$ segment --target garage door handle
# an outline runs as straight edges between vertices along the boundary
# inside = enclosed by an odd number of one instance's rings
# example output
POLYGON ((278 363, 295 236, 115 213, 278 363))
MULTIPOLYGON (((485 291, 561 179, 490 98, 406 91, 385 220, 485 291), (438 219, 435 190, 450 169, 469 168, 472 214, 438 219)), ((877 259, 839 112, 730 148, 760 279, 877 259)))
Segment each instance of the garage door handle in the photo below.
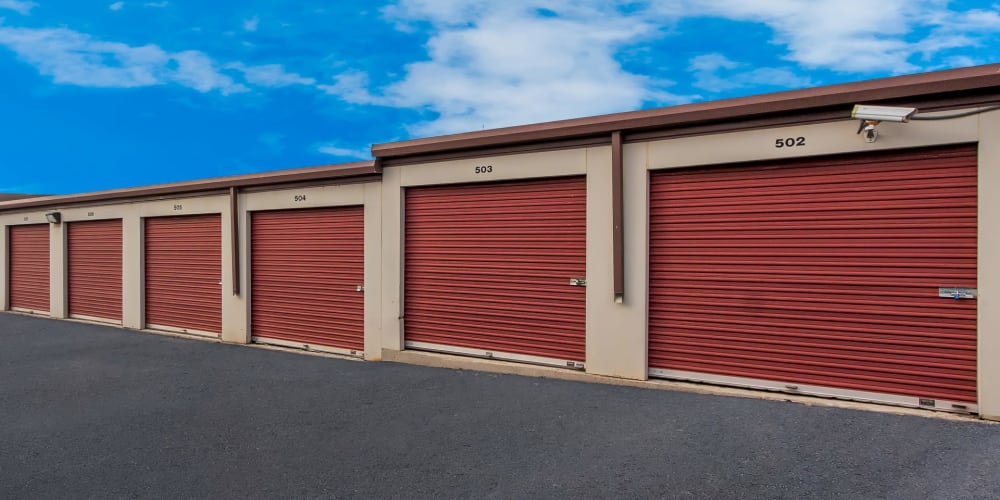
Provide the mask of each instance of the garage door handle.
POLYGON ((973 299, 977 298, 977 289, 971 288, 945 287, 940 287, 938 290, 939 295, 938 296, 942 298, 951 298, 956 300, 961 299, 973 299))
POLYGON ((356 290, 358 292, 359 292, 363 293, 365 290, 365 286, 363 285, 357 285, 356 290))
POLYGON ((572 286, 576 286, 585 287, 587 283, 587 282, 586 278, 570 278, 568 283, 572 286))

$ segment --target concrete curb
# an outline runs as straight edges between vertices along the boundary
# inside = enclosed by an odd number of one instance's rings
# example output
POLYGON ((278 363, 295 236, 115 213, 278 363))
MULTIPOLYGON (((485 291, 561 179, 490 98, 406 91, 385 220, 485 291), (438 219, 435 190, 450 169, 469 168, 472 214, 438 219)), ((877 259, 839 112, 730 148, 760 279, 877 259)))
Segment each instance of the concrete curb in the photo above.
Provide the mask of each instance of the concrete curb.
POLYGON ((981 419, 978 416, 888 405, 792 394, 778 392, 656 379, 641 380, 625 379, 591 374, 568 369, 430 352, 407 350, 403 351, 383 350, 382 361, 461 370, 469 370, 514 375, 555 379, 657 390, 669 390, 711 395, 797 403, 808 406, 818 406, 958 421, 975 422, 991 425, 1000 425, 1000 423, 981 419))

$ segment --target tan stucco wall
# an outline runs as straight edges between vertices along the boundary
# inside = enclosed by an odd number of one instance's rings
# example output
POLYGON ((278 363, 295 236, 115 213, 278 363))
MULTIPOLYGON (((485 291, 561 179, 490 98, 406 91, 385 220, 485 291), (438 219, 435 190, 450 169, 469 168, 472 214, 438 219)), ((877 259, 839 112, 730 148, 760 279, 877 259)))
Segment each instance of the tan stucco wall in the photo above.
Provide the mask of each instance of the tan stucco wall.
MULTIPOLYGON (((883 123, 878 126, 879 136, 875 143, 867 143, 856 133, 857 123, 850 120, 828 123, 786 127, 656 141, 644 144, 646 155, 645 166, 650 170, 690 166, 724 164, 742 161, 799 158, 821 155, 866 152, 979 142, 979 203, 978 316, 979 351, 978 355, 979 411, 985 417, 1000 418, 1000 363, 1000 316, 994 312, 991 301, 994 286, 1000 285, 1000 267, 991 256, 1000 255, 1000 235, 992 227, 1000 217, 1000 202, 991 195, 1000 188, 1000 147, 995 139, 1000 131, 1000 113, 995 112, 966 118, 938 121, 915 121, 908 123, 883 123), (805 146, 775 148, 775 139, 805 137, 805 146)), ((631 164, 639 153, 627 150, 626 163, 631 164)))
MULTIPOLYGON (((68 312, 67 249, 67 223, 83 221, 109 219, 122 219, 123 231, 123 316, 122 325, 129 328, 143 328, 143 272, 142 219, 146 217, 189 215, 217 213, 221 214, 223 231, 222 238, 223 283, 220 287, 220 293, 224 294, 231 290, 230 249, 228 219, 229 215, 228 196, 211 196, 207 197, 192 197, 92 206, 64 207, 50 207, 42 210, 0 215, 0 224, 7 225, 45 222, 45 213, 56 211, 62 213, 62 223, 50 225, 50 284, 51 316, 64 319, 68 312)), ((232 307, 223 300, 223 340, 232 337, 234 328, 239 328, 238 318, 234 318, 232 307)), ((5 273, 2 280, 6 281, 7 265, 0 272, 5 273)))
POLYGON ((978 136, 977 117, 969 117, 963 119, 901 123, 882 123, 878 126, 879 136, 875 143, 867 143, 856 133, 858 125, 854 120, 727 133, 649 142, 647 167, 651 169, 732 163, 759 160, 794 158, 833 154, 869 152, 970 142, 976 141, 978 136), (804 146, 775 148, 775 140, 804 137, 804 146))
MULTIPOLYGON (((382 257, 384 266, 382 300, 382 348, 393 351, 401 351, 404 345, 403 292, 403 226, 405 218, 403 199, 406 187, 527 179, 586 174, 591 153, 587 148, 579 149, 493 156, 487 156, 386 168, 383 173, 382 184, 382 257), (475 167, 489 165, 493 168, 487 173, 477 173, 475 167)), ((604 151, 603 155, 609 159, 609 148, 596 148, 604 151)), ((588 285, 587 289, 588 301, 592 288, 588 285)), ((588 240, 591 231, 588 223, 588 240)), ((590 261, 588 257, 588 271, 590 271, 590 261)))
POLYGON ((8 281, 7 270, 9 269, 8 254, 8 231, 7 226, 0 225, 0 311, 5 311, 9 309, 9 302, 8 281))
POLYGON ((318 186, 239 194, 239 220, 240 295, 233 295, 232 246, 230 215, 230 201, 228 195, 200 196, 63 208, 55 207, 18 213, 0 214, 0 223, 4 228, 0 256, 4 263, 0 271, 0 303, 8 310, 6 226, 45 222, 45 212, 61 211, 63 223, 50 225, 50 284, 51 316, 64 319, 68 313, 67 252, 67 222, 122 218, 123 242, 123 312, 122 326, 135 329, 144 328, 143 243, 143 218, 207 214, 219 214, 221 218, 221 271, 220 298, 222 309, 222 341, 236 343, 249 343, 249 243, 248 210, 259 210, 354 205, 365 205, 365 276, 366 357, 377 359, 381 352, 379 316, 381 297, 379 288, 382 270, 380 255, 381 245, 381 189, 378 182, 337 186, 318 186), (304 194, 308 202, 296 202, 294 196, 304 194))
POLYGON ((123 293, 122 304, 123 308, 122 325, 127 328, 138 329, 143 328, 145 315, 144 306, 144 284, 142 278, 144 271, 143 232, 143 223, 141 217, 127 217, 122 219, 123 241, 123 293))
POLYGON ((68 296, 67 289, 68 285, 67 266, 67 224, 49 224, 50 234, 49 240, 50 246, 49 256, 50 260, 50 316, 62 319, 68 317, 68 296))
POLYGON ((403 350, 402 311, 402 292, 401 287, 403 270, 401 249, 402 239, 402 201, 401 178, 402 170, 398 168, 388 168, 383 171, 381 205, 382 221, 381 256, 383 267, 381 288, 382 306, 380 323, 383 349, 398 351, 403 350))
POLYGON ((614 303, 612 243, 613 239, 611 174, 611 147, 588 149, 587 212, 587 342, 586 369, 588 373, 641 380, 647 378, 647 330, 646 326, 647 294, 646 272, 647 262, 647 237, 646 222, 647 174, 641 161, 644 156, 644 146, 626 145, 624 157, 623 201, 623 228, 625 259, 625 291, 622 303, 614 303))
POLYGON ((979 128, 978 213, 978 272, 977 283, 979 295, 978 302, 978 337, 979 341, 978 358, 979 409, 981 417, 1000 421, 1000 309, 1000 231, 1000 199, 997 195, 1000 189, 1000 111, 979 115, 979 128))
POLYGON ((235 327, 232 341, 249 342, 252 327, 249 323, 251 294, 249 277, 250 273, 250 214, 256 211, 286 209, 297 209, 348 206, 364 206, 364 268, 365 282, 364 301, 365 359, 380 360, 382 343, 380 317, 382 299, 380 286, 383 267, 381 257, 381 186, 377 183, 353 184, 303 187, 240 194, 240 210, 243 214, 240 218, 241 261, 242 293, 240 297, 230 299, 241 314, 242 327, 237 338, 235 327))

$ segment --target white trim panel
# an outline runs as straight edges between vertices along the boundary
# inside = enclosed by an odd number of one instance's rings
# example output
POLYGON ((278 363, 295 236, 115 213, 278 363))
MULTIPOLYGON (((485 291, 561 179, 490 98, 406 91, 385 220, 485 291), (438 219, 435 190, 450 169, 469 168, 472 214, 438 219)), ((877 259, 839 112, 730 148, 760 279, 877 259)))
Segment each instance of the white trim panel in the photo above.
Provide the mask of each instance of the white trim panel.
POLYGON ((978 405, 944 400, 934 400, 934 405, 920 404, 921 398, 866 391, 861 391, 802 384, 794 384, 760 379, 654 368, 649 370, 649 374, 654 377, 757 389, 793 394, 885 404, 959 413, 978 413, 978 405))
POLYGON ((424 342, 406 341, 405 348, 410 349, 462 355, 483 358, 517 362, 581 370, 585 368, 584 363, 579 362, 546 357, 494 351, 489 351, 481 349, 452 346, 424 342))

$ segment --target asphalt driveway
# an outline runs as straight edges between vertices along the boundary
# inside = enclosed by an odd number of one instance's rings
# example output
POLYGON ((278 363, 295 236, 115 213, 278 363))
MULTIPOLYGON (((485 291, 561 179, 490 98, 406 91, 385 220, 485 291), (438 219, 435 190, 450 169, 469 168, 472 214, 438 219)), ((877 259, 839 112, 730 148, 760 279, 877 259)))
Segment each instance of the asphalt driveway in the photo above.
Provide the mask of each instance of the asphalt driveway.
POLYGON ((936 498, 1000 498, 1000 425, 859 411, 782 402, 592 384, 387 363, 366 363, 199 341, 78 323, 0 314, 0 498, 575 498, 936 498))

